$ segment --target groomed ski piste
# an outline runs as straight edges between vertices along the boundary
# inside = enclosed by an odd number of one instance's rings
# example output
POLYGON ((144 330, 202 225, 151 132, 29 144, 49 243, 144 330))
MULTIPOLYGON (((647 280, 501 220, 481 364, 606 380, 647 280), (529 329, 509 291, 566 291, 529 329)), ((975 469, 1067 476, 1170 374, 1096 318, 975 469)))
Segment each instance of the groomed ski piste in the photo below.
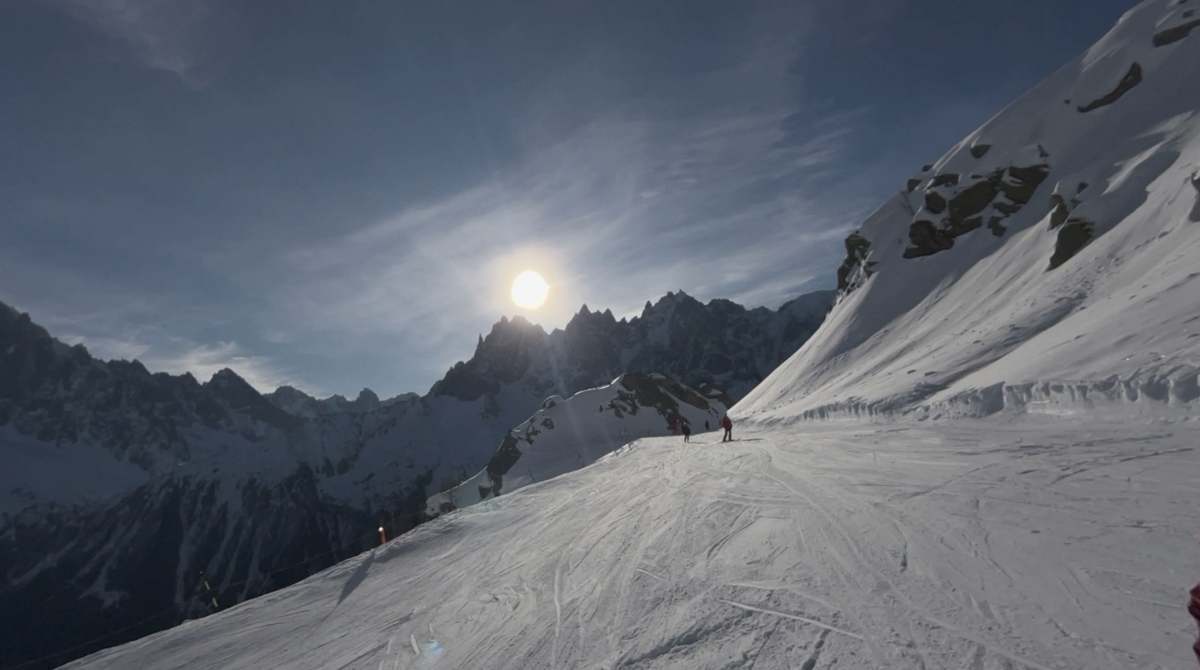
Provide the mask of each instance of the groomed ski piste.
POLYGON ((258 668, 474 668, 534 670, 568 668, 801 668, 1047 669, 1194 668, 1194 624, 1185 611, 1187 589, 1200 578, 1200 384, 1200 33, 1191 0, 1148 0, 1127 14, 1108 36, 951 150, 863 223, 846 265, 849 290, 811 341, 731 410, 736 441, 722 444, 717 433, 635 440, 585 468, 444 515, 395 540, 283 590, 65 666, 72 668, 207 669, 258 668))
POLYGON ((638 437, 672 435, 671 419, 682 419, 698 432, 706 424, 715 428, 728 410, 718 397, 706 397, 662 374, 627 373, 605 386, 581 391, 568 399, 556 395, 546 399, 534 415, 510 431, 486 468, 455 487, 432 496, 427 501, 426 515, 434 517, 446 512, 492 499, 499 495, 582 468, 638 437))

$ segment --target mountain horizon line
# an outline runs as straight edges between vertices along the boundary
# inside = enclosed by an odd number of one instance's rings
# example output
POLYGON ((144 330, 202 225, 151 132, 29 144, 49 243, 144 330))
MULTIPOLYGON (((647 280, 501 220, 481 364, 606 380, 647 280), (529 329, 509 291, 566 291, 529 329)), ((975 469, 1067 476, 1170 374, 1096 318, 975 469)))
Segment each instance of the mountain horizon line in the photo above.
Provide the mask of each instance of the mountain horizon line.
MULTIPOLYGON (((285 394, 320 403, 341 406, 359 404, 384 405, 414 397, 424 397, 430 395, 438 383, 445 379, 445 373, 424 392, 405 391, 383 399, 369 386, 362 387, 352 400, 350 394, 334 393, 321 397, 321 393, 306 391, 300 384, 288 383, 266 390, 258 388, 230 366, 222 367, 203 382, 190 370, 176 373, 163 370, 152 370, 138 358, 100 358, 91 354, 84 342, 69 344, 50 334, 56 342, 104 362, 120 361, 141 366, 150 374, 165 374, 173 377, 190 378, 201 386, 231 375, 266 397, 285 394)), ((675 291, 668 291, 656 300, 647 300, 640 314, 617 319, 609 307, 602 311, 590 310, 586 301, 564 326, 547 329, 524 314, 502 315, 493 323, 489 334, 513 324, 526 326, 537 329, 547 336, 557 332, 563 332, 581 317, 602 316, 617 324, 630 324, 646 317, 669 300, 680 302, 690 301, 706 306, 725 303, 750 311, 780 312, 790 305, 807 298, 821 300, 827 295, 835 293, 836 289, 821 289, 805 292, 783 302, 778 308, 772 309, 765 306, 747 307, 729 298, 712 298, 704 303, 682 289, 675 291)), ((31 318, 30 314, 0 300, 0 306, 18 316, 24 316, 40 328, 47 330, 31 318)), ((476 353, 486 337, 481 331, 478 335, 476 353)), ((470 360, 459 359, 459 364, 470 360)))

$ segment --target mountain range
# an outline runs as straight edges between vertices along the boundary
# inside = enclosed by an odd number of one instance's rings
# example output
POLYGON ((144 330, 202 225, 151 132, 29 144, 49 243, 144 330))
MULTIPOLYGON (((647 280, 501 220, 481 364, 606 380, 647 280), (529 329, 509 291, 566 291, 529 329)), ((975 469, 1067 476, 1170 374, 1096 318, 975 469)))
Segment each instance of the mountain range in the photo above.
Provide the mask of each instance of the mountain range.
POLYGON ((756 384, 818 328, 835 295, 826 291, 799 297, 776 310, 744 308, 724 299, 703 304, 681 292, 667 295, 630 320, 583 308, 563 329, 549 332, 521 317, 503 318, 477 344, 473 357, 452 367, 425 395, 410 393, 384 400, 365 388, 353 401, 339 396, 319 400, 288 386, 263 395, 228 368, 202 384, 190 375, 153 374, 137 361, 98 361, 81 345, 67 346, 18 311, 0 304, 0 494, 0 625, 6 640, 0 666, 48 655, 57 663, 94 649, 79 642, 100 638, 109 644, 137 637, 287 585, 379 542, 379 526, 391 537, 422 521, 428 497, 455 486, 488 464, 508 433, 540 409, 547 397, 570 398, 585 389, 607 386, 626 372, 668 374, 725 399, 725 407, 756 384))
MULTIPOLYGON (((587 466, 489 499, 493 470, 502 488, 560 434, 557 403, 509 435, 514 449, 492 449, 486 457, 507 457, 447 498, 474 491, 485 502, 452 510, 415 530, 269 596, 79 661, 71 669, 137 668, 609 668, 786 669, 1195 668, 1195 626, 1184 607, 1197 575, 1196 525, 1200 387, 1200 21, 1195 0, 1144 0, 1093 46, 906 180, 847 239, 836 304, 813 336, 731 408, 736 440, 642 436, 587 466), (556 428, 533 436, 544 418, 556 428)), ((554 339, 523 323, 507 322, 490 335, 497 352, 455 367, 420 403, 461 402, 486 419, 504 413, 512 393, 550 394, 584 370, 602 372, 634 350, 575 356, 559 376, 530 344, 554 339)), ((575 406, 603 442, 609 416, 602 401, 575 406)), ((644 313, 644 340, 671 333, 670 323, 644 313)), ((720 379, 720 356, 685 363, 720 379)), ((613 319, 589 314, 585 333, 607 333, 613 319)), ((547 462, 561 464, 570 448, 546 448, 547 462)), ((674 295, 654 307, 679 312, 674 295)))

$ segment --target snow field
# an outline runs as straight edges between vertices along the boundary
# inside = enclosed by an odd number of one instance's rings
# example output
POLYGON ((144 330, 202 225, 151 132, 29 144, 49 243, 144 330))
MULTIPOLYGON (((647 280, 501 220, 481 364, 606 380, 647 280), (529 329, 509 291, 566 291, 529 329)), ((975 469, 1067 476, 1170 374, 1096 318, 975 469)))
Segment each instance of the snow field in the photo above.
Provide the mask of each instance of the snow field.
POLYGON ((996 419, 954 422, 828 423, 787 430, 739 431, 731 444, 710 433, 685 446, 678 438, 643 439, 585 469, 453 513, 289 588, 221 613, 66 666, 72 668, 689 668, 1067 668, 1190 668, 1193 625, 1183 609, 1186 590, 1200 570, 1196 539, 1200 424, 1188 419, 1108 423, 1096 414, 1078 422, 1031 417, 1017 423, 996 419))

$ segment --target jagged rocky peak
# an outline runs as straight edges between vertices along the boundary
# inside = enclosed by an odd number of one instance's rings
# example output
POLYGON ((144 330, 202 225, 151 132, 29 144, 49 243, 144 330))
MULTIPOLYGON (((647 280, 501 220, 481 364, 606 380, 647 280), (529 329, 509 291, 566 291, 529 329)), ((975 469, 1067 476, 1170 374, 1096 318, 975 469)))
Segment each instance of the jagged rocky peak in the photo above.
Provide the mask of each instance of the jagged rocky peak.
POLYGON ((295 417, 313 418, 341 413, 365 413, 407 399, 415 394, 405 394, 385 401, 380 399, 376 393, 368 388, 363 388, 353 401, 337 393, 321 400, 291 386, 282 386, 263 396, 274 405, 295 417))
POLYGON ((681 306, 698 306, 703 307, 703 304, 682 290, 674 292, 669 291, 653 305, 648 300, 642 314, 642 318, 649 318, 655 315, 661 315, 668 316, 681 306))
POLYGON ((321 401, 306 393, 289 385, 284 385, 271 392, 263 395, 267 400, 284 411, 296 417, 309 418, 314 418, 326 413, 327 408, 321 401))
POLYGON ((233 410, 283 430, 290 431, 297 429, 301 423, 296 417, 276 406, 231 369, 223 368, 213 375, 209 382, 204 385, 205 389, 211 392, 233 410))
POLYGON ((717 298, 706 305, 682 291, 674 291, 653 302, 648 301, 641 315, 617 321, 611 310, 597 311, 584 304, 563 329, 549 334, 521 318, 502 318, 486 337, 479 337, 474 358, 457 364, 430 390, 433 396, 449 396, 464 400, 495 397, 502 387, 520 381, 526 393, 541 398, 556 392, 564 396, 609 383, 623 372, 667 373, 694 387, 709 383, 725 389, 735 398, 740 397, 798 348, 817 328, 833 303, 834 291, 818 291, 798 297, 776 310, 761 307, 750 310, 731 301, 717 298))
POLYGON ((230 368, 222 368, 212 376, 205 386, 230 402, 239 405, 252 403, 261 396, 253 387, 230 368))
POLYGON ((441 380, 435 383, 429 393, 434 396, 448 396, 465 401, 472 401, 484 396, 494 396, 502 386, 518 381, 526 372, 534 355, 534 351, 545 347, 547 335, 541 326, 531 323, 522 316, 518 315, 510 319, 503 317, 493 327, 490 333, 479 342, 475 354, 470 361, 456 363, 441 380))
POLYGON ((586 304, 583 304, 578 313, 576 313, 568 323, 566 328, 570 328, 574 324, 586 323, 609 324, 615 324, 616 320, 610 309, 607 309, 602 312, 598 311, 591 311, 586 304))
POLYGON ((276 390, 263 395, 273 401, 283 403, 312 401, 316 402, 315 398, 292 386, 288 385, 284 385, 276 388, 276 390))

